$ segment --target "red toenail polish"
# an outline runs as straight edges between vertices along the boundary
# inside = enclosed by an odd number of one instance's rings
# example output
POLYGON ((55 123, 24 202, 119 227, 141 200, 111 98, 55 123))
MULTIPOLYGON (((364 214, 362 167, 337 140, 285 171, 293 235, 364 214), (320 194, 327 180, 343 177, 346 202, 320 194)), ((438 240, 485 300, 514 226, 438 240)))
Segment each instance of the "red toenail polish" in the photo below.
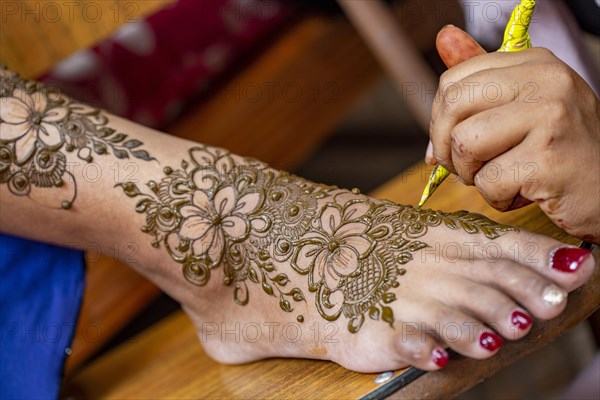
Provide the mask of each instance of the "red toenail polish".
POLYGON ((481 334, 479 342, 482 347, 491 352, 495 351, 500 348, 504 341, 501 336, 497 335, 496 333, 485 332, 481 334))
POLYGON ((512 325, 517 327, 521 330, 525 330, 529 328, 529 326, 533 323, 532 318, 528 315, 520 311, 516 311, 512 313, 511 318, 512 325))
POLYGON ((432 359, 435 364, 439 367, 441 368, 445 366, 449 360, 449 356, 447 352, 442 348, 441 347, 437 347, 433 349, 432 354, 432 359))
POLYGON ((586 249, 570 247, 562 247, 552 251, 550 254, 550 268, 565 272, 576 272, 583 262, 591 255, 591 251, 586 249))

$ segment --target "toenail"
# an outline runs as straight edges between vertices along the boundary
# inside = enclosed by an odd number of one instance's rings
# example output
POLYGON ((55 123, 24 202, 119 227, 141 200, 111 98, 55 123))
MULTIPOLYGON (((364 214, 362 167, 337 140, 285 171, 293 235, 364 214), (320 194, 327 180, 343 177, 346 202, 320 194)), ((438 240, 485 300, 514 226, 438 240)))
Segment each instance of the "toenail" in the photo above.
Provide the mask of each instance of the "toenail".
POLYGON ((533 321, 531 317, 525 313, 520 311, 514 311, 511 316, 511 321, 513 326, 515 326, 521 330, 525 330, 529 328, 533 321))
POLYGON ((573 273, 571 272, 576 272, 586 259, 591 255, 591 251, 585 249, 573 247, 561 247, 551 251, 549 264, 551 269, 560 270, 558 271, 573 273))
POLYGON ((482 347, 491 352, 493 352, 500 348, 504 341, 501 336, 494 333, 489 332, 485 332, 481 334, 479 342, 482 347))
POLYGON ((544 290, 542 296, 544 301, 550 305, 555 306, 561 304, 565 300, 567 296, 566 292, 555 285, 548 285, 544 290))
POLYGON ((440 347, 437 347, 433 349, 432 354, 432 359, 433 361, 438 367, 443 368, 447 363, 449 359, 449 355, 448 354, 444 349, 440 347))

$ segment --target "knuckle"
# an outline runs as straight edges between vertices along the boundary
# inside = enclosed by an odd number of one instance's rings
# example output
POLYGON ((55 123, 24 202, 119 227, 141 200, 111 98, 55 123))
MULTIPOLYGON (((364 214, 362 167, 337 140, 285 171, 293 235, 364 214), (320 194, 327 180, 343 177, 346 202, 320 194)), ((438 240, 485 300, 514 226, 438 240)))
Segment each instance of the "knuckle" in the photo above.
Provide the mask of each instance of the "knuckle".
POLYGON ((552 59, 556 58, 556 57, 553 52, 549 49, 544 47, 538 47, 530 49, 531 53, 536 54, 538 57, 548 59, 552 58, 552 59))
POLYGON ((556 62, 552 63, 553 67, 553 74, 556 75, 552 78, 556 81, 555 82, 566 89, 574 88, 576 80, 574 72, 569 66, 562 62, 556 62))
POLYGON ((550 120, 554 123, 562 124, 569 116, 571 113, 571 106, 567 100, 561 98, 557 98, 559 99, 555 99, 548 103, 550 120))
POLYGON ((456 83, 447 88, 444 93, 442 99, 442 111, 446 114, 451 115, 457 115, 460 107, 460 90, 456 83))
POLYGON ((443 93, 448 85, 451 79, 451 71, 447 70, 441 74, 439 81, 439 87, 438 92, 443 93))

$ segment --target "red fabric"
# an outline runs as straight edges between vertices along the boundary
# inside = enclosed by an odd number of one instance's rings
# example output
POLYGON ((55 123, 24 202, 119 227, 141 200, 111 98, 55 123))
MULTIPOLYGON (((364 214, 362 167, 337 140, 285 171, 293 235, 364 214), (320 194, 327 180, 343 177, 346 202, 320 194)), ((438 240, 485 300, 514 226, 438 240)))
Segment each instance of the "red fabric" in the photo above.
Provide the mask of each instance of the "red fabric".
POLYGON ((210 85, 246 57, 248 53, 280 28, 291 16, 290 11, 277 1, 269 0, 182 0, 145 19, 125 24, 109 38, 91 49, 80 51, 56 65, 42 80, 61 89, 71 96, 149 126, 161 126, 179 114, 184 104, 192 98, 206 92, 210 85))

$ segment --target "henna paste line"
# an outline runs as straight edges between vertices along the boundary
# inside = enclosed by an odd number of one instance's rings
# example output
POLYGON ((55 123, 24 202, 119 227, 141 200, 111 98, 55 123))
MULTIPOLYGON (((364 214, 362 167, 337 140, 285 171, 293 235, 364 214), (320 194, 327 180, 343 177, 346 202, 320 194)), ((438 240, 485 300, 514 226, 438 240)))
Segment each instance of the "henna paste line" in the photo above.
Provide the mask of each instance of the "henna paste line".
POLYGON ((65 175, 70 175, 74 186, 72 195, 61 202, 62 209, 70 209, 77 198, 77 183, 73 174, 66 169, 66 153, 76 152, 78 158, 87 163, 92 162, 95 155, 102 156, 111 154, 118 159, 126 159, 132 157, 146 161, 156 160, 146 151, 140 148, 143 143, 109 127, 107 117, 102 111, 74 101, 55 90, 44 86, 36 82, 23 79, 17 74, 0 66, 0 184, 6 184, 11 193, 17 196, 29 196, 32 187, 43 188, 57 188, 63 186, 65 175))
POLYGON ((307 289, 316 295, 315 306, 321 316, 328 321, 338 320, 342 315, 347 319, 349 332, 358 332, 365 320, 365 315, 374 320, 382 320, 392 325, 394 321, 393 309, 388 305, 397 299, 391 289, 399 286, 398 279, 407 272, 403 267, 412 260, 414 253, 429 245, 421 240, 430 227, 444 225, 451 229, 461 229, 471 234, 482 234, 491 240, 515 228, 499 224, 483 216, 463 211, 452 213, 426 210, 370 199, 355 190, 348 192, 335 187, 316 184, 286 173, 274 171, 265 164, 250 158, 238 163, 230 153, 221 149, 200 146, 189 149, 189 160, 182 160, 180 168, 165 167, 161 180, 146 183, 150 191, 142 191, 133 181, 118 184, 127 196, 137 199, 135 210, 147 217, 142 231, 153 237, 152 245, 157 248, 163 246, 173 260, 181 264, 184 277, 193 284, 203 286, 208 282, 214 269, 223 268, 224 284, 233 287, 233 298, 238 305, 245 305, 249 303, 248 282, 259 285, 266 294, 278 298, 280 309, 292 313, 294 303, 306 300, 301 287, 290 287, 291 281, 287 274, 279 272, 276 265, 287 262, 298 275, 307 277, 307 289))

